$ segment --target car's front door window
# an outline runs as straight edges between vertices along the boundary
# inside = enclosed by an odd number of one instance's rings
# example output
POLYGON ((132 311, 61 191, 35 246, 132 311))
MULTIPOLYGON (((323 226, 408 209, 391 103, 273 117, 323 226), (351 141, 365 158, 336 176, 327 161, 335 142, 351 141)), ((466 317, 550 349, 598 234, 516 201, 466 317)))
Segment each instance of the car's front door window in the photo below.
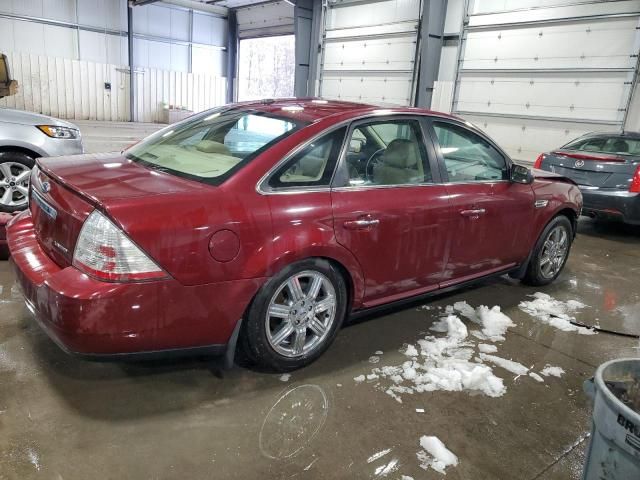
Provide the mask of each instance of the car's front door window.
POLYGON ((449 182, 466 182, 502 180, 508 178, 508 168, 504 156, 499 152, 487 141, 478 135, 461 126, 445 122, 434 122, 433 126, 448 175, 449 182))
POLYGON ((376 186, 422 184, 433 182, 425 147, 421 139, 421 132, 419 124, 416 120, 370 121, 360 125, 352 131, 348 144, 347 165, 350 186, 376 186))

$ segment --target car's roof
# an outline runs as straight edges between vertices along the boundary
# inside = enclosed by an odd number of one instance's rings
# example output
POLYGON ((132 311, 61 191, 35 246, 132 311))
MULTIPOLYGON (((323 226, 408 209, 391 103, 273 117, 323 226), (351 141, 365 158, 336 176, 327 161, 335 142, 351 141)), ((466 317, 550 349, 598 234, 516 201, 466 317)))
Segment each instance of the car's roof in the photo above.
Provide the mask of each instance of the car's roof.
POLYGON ((381 113, 398 114, 409 113, 454 118, 464 121, 448 114, 423 109, 407 107, 385 107, 359 103, 315 98, 268 99, 235 104, 236 107, 248 108, 272 114, 313 123, 334 115, 339 115, 343 118, 356 117, 372 113, 381 113))

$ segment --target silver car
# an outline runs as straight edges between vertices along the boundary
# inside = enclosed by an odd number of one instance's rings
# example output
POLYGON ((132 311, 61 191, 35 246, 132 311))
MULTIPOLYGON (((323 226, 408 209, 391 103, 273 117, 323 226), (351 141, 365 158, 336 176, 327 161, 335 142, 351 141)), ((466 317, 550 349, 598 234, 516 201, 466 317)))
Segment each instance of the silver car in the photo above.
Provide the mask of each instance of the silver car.
POLYGON ((77 126, 69 122, 43 115, 24 111, 0 108, 0 212, 14 212, 26 208, 28 201, 28 189, 30 172, 35 163, 35 158, 42 157, 79 154, 83 153, 83 148, 81 135, 77 126))

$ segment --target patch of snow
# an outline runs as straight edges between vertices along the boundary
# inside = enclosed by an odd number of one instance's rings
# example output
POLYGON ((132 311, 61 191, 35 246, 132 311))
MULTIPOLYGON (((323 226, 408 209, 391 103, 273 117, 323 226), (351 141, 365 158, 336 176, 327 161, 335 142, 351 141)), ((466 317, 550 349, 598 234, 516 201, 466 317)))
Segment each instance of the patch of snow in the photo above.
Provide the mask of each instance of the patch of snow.
POLYGON ((280 381, 285 382, 289 381, 290 377, 291 379, 291 374, 287 373, 283 374, 279 377, 280 381))
POLYGON ((372 374, 368 374, 366 377, 367 380, 374 380, 379 378, 379 376, 375 373, 370 373, 372 374))
POLYGON ((458 462, 458 457, 446 447, 442 441, 438 437, 432 436, 422 436, 420 439, 420 446, 424 449, 417 453, 417 457, 420 462, 420 467, 426 470, 430 467, 441 474, 446 474, 445 469, 450 466, 457 466, 458 462))
POLYGON ((508 328, 516 325, 508 316, 501 312, 500 306, 495 306, 491 308, 485 306, 481 306, 476 309, 476 311, 479 321, 482 326, 482 333, 486 338, 488 340, 493 342, 506 340, 504 336, 508 328))
POLYGON ((302 470, 307 471, 312 467, 312 465, 315 463, 319 460, 319 457, 317 457, 308 465, 302 470))
POLYGON ((534 372, 529 372, 529 376, 533 378, 537 381, 540 382, 544 382, 544 380, 541 376, 534 372))
POLYGON ((383 351, 379 350, 378 350, 373 353, 376 355, 383 355, 383 351))
POLYGON ((27 449, 27 454, 30 462, 36 469, 38 472, 40 469, 40 459, 38 453, 34 449, 30 448, 27 449))
POLYGON ((416 413, 425 413, 425 409, 423 408, 417 408, 415 409, 416 413))
POLYGON ((478 348, 481 353, 488 353, 488 354, 492 353, 496 353, 498 349, 495 345, 487 344, 480 344, 479 343, 478 348))
POLYGON ((540 373, 545 376, 554 376, 559 378, 565 373, 564 369, 560 367, 547 365, 540 373))
POLYGON ((414 478, 406 475, 402 475, 400 480, 414 480, 414 478))
POLYGON ((380 357, 375 355, 370 357, 369 358, 369 363, 370 363, 374 364, 379 362, 380 361, 380 357))
POLYGON ((398 469, 398 459, 394 457, 388 464, 380 466, 376 469, 374 473, 376 476, 385 477, 391 473, 392 473, 398 469))
POLYGON ((592 335, 596 333, 594 330, 572 324, 571 321, 575 321, 574 312, 587 306, 576 300, 561 301, 554 298, 547 294, 541 292, 537 292, 532 295, 534 300, 520 302, 519 308, 539 321, 562 331, 571 332, 575 332, 586 335, 592 335))
POLYGON ((459 301, 454 303, 453 309, 458 312, 463 316, 475 323, 480 323, 480 319, 479 319, 475 309, 469 305, 466 301, 459 301))
POLYGON ((528 373, 529 369, 523 365, 517 362, 492 355, 481 353, 479 356, 481 360, 490 362, 508 371, 517 375, 525 375, 528 373))
POLYGON ((399 403, 402 404, 402 398, 398 395, 392 390, 391 389, 387 389, 385 392, 386 394, 390 396, 399 403))
POLYGON ((355 377, 354 376, 354 381, 358 383, 363 382, 365 379, 365 375, 360 375, 355 377))
POLYGON ((371 463, 376 460, 386 455, 392 451, 392 448, 388 448, 380 451, 372 455, 367 459, 367 463, 371 463))
POLYGON ((403 351, 404 355, 412 357, 418 356, 418 352, 414 345, 408 344, 404 352, 403 351))
POLYGON ((446 336, 442 337, 427 336, 417 342, 420 351, 413 345, 407 346, 404 353, 411 358, 396 366, 387 366, 372 369, 372 375, 392 380, 393 384, 387 387, 382 387, 386 393, 402 404, 401 395, 441 390, 450 391, 478 391, 493 397, 501 396, 506 392, 502 379, 494 375, 491 367, 471 361, 474 353, 473 343, 467 341, 468 332, 464 323, 456 315, 448 315, 439 322, 442 330, 446 330, 446 336))

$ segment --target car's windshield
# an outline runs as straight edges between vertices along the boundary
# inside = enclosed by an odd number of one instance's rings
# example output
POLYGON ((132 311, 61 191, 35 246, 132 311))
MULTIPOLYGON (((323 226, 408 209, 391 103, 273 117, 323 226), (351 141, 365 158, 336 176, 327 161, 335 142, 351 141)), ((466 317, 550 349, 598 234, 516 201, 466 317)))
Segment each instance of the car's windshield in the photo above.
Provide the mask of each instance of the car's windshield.
POLYGON ((225 180, 234 172, 272 144, 282 139, 303 126, 304 122, 253 110, 227 108, 207 112, 170 126, 160 131, 126 151, 127 158, 142 163, 151 168, 216 185, 225 180))
POLYGON ((593 137, 580 138, 569 143, 563 147, 563 149, 597 153, 623 155, 629 155, 640 156, 640 139, 636 139, 627 137, 615 136, 591 136, 593 137))

